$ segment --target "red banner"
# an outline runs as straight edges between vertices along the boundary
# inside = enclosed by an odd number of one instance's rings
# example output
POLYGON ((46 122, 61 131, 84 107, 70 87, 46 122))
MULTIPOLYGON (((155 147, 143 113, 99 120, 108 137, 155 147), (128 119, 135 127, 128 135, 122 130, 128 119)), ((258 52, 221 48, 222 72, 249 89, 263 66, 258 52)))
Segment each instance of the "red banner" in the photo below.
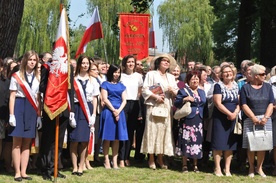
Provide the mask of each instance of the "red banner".
POLYGON ((150 15, 148 14, 132 14, 122 13, 124 14, 120 14, 119 22, 120 32, 120 59, 121 59, 125 56, 131 54, 135 55, 138 60, 144 59, 144 58, 148 57, 149 39, 149 29, 150 15))

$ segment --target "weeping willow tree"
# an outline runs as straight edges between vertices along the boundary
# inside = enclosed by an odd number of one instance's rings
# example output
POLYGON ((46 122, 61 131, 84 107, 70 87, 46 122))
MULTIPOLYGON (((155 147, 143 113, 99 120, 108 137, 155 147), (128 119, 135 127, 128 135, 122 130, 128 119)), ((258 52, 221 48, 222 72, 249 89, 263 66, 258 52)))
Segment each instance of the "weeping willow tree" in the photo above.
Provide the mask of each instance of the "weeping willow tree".
POLYGON ((47 51, 51 53, 53 41, 55 41, 60 12, 60 1, 52 0, 43 1, 43 4, 41 1, 25 0, 24 10, 22 20, 20 31, 19 33, 15 50, 15 55, 19 56, 23 54, 28 50, 34 49, 39 53, 47 51))
POLYGON ((193 60, 202 62, 206 64, 213 60, 213 56, 212 47, 213 44, 212 39, 212 25, 215 20, 215 17, 213 13, 212 8, 209 4, 209 0, 167 0, 159 5, 157 11, 159 15, 159 25, 163 31, 163 45, 166 40, 171 51, 177 52, 178 56, 184 56, 189 60, 193 60))
MULTIPOLYGON (((108 62, 112 63, 113 62, 117 62, 119 58, 119 47, 120 49, 119 40, 118 17, 118 13, 124 12, 127 13, 133 12, 134 9, 133 6, 137 6, 137 13, 143 13, 146 11, 153 1, 154 0, 140 0, 140 3, 136 0, 126 0, 122 1, 114 0, 87 0, 88 12, 91 16, 96 6, 98 6, 101 21, 104 35, 104 39, 94 40, 89 43, 88 44, 86 52, 86 55, 91 56, 98 56, 105 59, 104 46, 105 43, 106 47, 107 54, 108 62)), ((83 25, 74 30, 74 36, 72 46, 72 50, 76 50, 80 42, 81 38, 79 34, 80 32, 85 30, 85 27, 83 25)))

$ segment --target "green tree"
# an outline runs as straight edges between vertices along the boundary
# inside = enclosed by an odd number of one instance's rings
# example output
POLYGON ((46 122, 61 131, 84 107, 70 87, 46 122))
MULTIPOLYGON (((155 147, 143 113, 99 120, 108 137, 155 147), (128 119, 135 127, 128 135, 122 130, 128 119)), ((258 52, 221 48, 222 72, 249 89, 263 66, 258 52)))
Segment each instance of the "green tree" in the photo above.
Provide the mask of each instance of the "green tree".
POLYGON ((15 53, 18 57, 28 50, 34 49, 39 53, 47 51, 51 52, 52 48, 52 45, 56 38, 57 28, 59 20, 60 12, 60 2, 55 0, 49 0, 41 2, 42 1, 25 0, 25 6, 20 30, 17 41, 15 53))
POLYGON ((159 21, 159 25, 163 31, 163 44, 165 40, 167 40, 171 51, 177 51, 179 56, 186 56, 186 59, 200 61, 204 63, 207 63, 213 60, 212 45, 213 45, 212 38, 212 25, 215 19, 213 12, 208 0, 168 0, 160 4, 157 10, 160 18, 159 21))

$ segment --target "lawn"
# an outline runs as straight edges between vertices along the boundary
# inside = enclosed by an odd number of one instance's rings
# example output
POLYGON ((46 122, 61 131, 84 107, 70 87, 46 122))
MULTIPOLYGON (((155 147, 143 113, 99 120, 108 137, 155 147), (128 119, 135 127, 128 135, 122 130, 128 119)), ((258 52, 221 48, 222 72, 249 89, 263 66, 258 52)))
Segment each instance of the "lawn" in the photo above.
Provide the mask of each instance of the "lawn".
MULTIPOLYGON (((233 160, 232 172, 233 176, 231 177, 217 177, 212 174, 212 169, 213 163, 211 159, 206 167, 199 167, 201 173, 193 173, 192 171, 187 173, 181 173, 181 163, 180 158, 175 158, 175 165, 170 167, 167 171, 159 168, 155 170, 148 169, 146 160, 143 162, 138 163, 131 159, 132 166, 124 168, 117 170, 112 169, 107 171, 102 165, 94 165, 93 161, 91 164, 95 169, 86 171, 81 177, 71 175, 71 169, 69 168, 62 170, 62 173, 68 177, 65 179, 58 179, 57 182, 64 183, 68 182, 77 183, 92 183, 90 182, 108 183, 113 182, 111 183, 145 182, 154 183, 159 182, 170 183, 193 182, 213 182, 226 183, 233 182, 237 183, 244 182, 254 182, 258 183, 271 182, 271 183, 276 181, 276 177, 271 177, 271 169, 264 170, 268 175, 265 179, 256 174, 254 178, 247 177, 246 172, 240 173, 239 169, 233 160)), ((50 182, 48 181, 44 181, 41 176, 38 175, 39 170, 35 170, 27 172, 34 179, 29 183, 40 182, 50 182)), ((0 183, 9 182, 13 182, 13 175, 4 174, 3 170, 1 170, 0 175, 0 183)))

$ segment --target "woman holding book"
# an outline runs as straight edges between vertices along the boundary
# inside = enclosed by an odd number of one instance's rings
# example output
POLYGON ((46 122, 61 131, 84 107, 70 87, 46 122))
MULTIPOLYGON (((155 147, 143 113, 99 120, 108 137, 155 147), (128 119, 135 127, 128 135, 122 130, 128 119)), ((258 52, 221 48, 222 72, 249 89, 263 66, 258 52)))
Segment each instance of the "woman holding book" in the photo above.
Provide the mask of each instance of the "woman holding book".
POLYGON ((146 108, 146 120, 145 129, 142 142, 141 148, 141 152, 145 154, 149 154, 149 168, 156 169, 154 158, 154 154, 157 154, 158 157, 156 163, 163 169, 167 169, 167 167, 163 161, 163 155, 174 156, 174 147, 172 135, 172 109, 171 111, 172 101, 177 94, 178 88, 174 76, 168 72, 171 62, 175 62, 173 58, 166 54, 154 57, 154 70, 148 72, 145 78, 142 90, 142 94, 145 100, 146 108), (153 116, 152 113, 154 106, 162 106, 168 109, 168 116, 164 118, 153 116), (158 89, 160 85, 161 93, 158 89))

